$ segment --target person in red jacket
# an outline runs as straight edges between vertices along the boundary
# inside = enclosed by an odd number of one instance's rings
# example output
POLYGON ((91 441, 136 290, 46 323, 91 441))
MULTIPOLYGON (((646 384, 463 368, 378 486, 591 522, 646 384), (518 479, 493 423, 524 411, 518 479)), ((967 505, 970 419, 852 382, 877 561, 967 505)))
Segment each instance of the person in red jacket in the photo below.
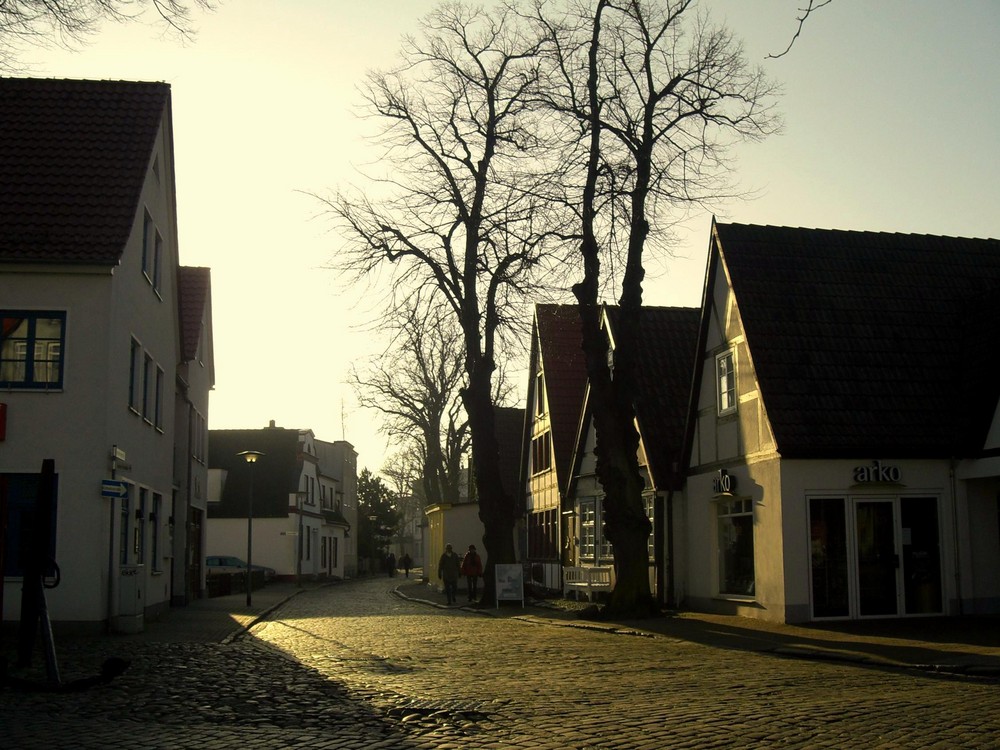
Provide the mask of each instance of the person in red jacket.
POLYGON ((481 559, 476 550, 475 545, 470 545, 467 552, 464 557, 461 566, 461 573, 466 577, 467 583, 468 599, 470 602, 475 601, 478 597, 478 578, 482 575, 483 569, 481 559))

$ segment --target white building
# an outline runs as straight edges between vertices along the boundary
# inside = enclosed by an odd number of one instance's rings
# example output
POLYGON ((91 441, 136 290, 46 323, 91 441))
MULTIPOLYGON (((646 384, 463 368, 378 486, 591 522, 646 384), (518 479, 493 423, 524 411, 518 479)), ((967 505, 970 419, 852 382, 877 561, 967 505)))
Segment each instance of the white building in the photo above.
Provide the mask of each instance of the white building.
POLYGON ((356 453, 347 442, 326 443, 316 439, 311 430, 277 428, 273 422, 266 429, 210 430, 209 472, 210 478, 207 554, 228 555, 244 559, 252 533, 252 564, 273 568, 281 580, 341 579, 356 568, 356 552, 352 558, 347 540, 352 527, 344 512, 357 514, 356 485, 356 453), (241 454, 250 450, 261 454, 255 463, 249 465, 241 454))
POLYGON ((48 543, 61 582, 45 593, 49 614, 56 621, 96 630, 106 624, 132 631, 174 601, 184 601, 201 591, 199 517, 205 506, 205 438, 209 391, 213 378, 209 271, 179 267, 170 88, 162 83, 100 82, 2 78, 0 84, 0 316, 3 322, 0 349, 0 508, 7 526, 2 539, 4 620, 16 619, 20 612, 22 532, 29 523, 42 460, 53 459, 58 482, 48 543))

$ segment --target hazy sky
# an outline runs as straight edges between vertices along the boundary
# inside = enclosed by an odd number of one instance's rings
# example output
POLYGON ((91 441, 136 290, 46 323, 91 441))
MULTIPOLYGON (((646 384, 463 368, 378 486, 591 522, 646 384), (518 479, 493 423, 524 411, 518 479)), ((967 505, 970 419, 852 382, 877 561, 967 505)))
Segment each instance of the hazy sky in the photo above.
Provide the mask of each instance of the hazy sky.
MULTIPOLYGON (((391 65, 400 35, 415 29, 415 20, 434 5, 425 0, 224 0, 216 12, 197 16, 197 38, 184 44, 149 26, 111 24, 79 51, 31 50, 22 59, 33 76, 166 81, 172 86, 181 263, 212 268, 217 385, 210 404, 210 428, 261 428, 271 420, 284 427, 312 428, 322 440, 348 439, 359 451, 359 466, 381 467, 386 446, 375 430, 375 415, 359 410, 344 377, 352 359, 377 351, 376 337, 365 329, 378 290, 344 289, 326 267, 342 241, 330 233, 310 192, 321 193, 357 180, 354 166, 365 161, 355 85, 369 68, 391 65)), ((784 85, 784 134, 740 149, 737 170, 742 187, 758 191, 756 200, 720 207, 720 219, 750 223, 1000 238, 1000 95, 1000 3, 995 0, 836 0, 812 17, 788 57, 766 61, 765 55, 782 51, 795 31, 798 0, 703 0, 702 4, 744 38, 748 54, 784 85)), ((693 216, 674 257, 646 285, 646 301, 654 305, 699 305, 711 216, 693 216)))

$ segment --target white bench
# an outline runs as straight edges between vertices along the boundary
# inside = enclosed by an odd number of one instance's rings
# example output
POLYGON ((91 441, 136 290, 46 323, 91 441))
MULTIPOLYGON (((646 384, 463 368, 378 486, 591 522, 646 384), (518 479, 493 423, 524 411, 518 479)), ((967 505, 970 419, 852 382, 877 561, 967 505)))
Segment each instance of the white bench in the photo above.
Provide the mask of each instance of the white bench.
POLYGON ((608 567, 601 567, 586 566, 582 567, 563 567, 563 593, 565 597, 571 590, 575 592, 586 591, 588 601, 592 601, 593 591, 610 591, 612 587, 612 569, 608 567))

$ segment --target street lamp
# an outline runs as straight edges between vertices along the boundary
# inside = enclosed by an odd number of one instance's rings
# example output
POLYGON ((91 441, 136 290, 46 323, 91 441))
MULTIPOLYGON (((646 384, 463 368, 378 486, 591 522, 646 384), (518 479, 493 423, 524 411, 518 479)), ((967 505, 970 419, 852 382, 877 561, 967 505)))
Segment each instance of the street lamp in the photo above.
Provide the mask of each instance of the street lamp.
POLYGON ((246 585, 246 605, 249 609, 252 605, 252 533, 253 511, 253 466, 261 456, 266 455, 257 451, 248 450, 236 454, 243 457, 249 466, 249 482, 247 528, 247 562, 246 585))

